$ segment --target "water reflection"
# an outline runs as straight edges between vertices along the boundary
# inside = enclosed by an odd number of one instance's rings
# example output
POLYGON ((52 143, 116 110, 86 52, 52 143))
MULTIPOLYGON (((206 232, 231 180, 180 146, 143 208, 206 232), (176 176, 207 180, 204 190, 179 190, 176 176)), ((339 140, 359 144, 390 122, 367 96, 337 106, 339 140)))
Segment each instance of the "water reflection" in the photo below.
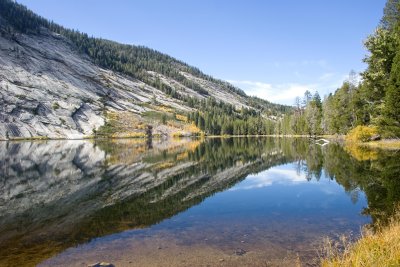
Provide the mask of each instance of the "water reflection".
MULTIPOLYGON (((187 238, 169 236, 186 243, 195 238, 196 230, 211 231, 225 229, 225 235, 220 235, 216 246, 221 247, 230 242, 233 227, 227 229, 226 220, 248 227, 260 227, 268 222, 275 227, 275 232, 287 232, 291 224, 298 220, 298 210, 306 211, 314 218, 337 221, 344 214, 349 214, 345 219, 352 223, 342 229, 347 230, 366 222, 368 218, 356 219, 363 206, 368 206, 363 212, 372 216, 373 221, 385 218, 392 211, 393 203, 400 199, 399 162, 395 152, 376 151, 373 158, 353 156, 355 150, 333 144, 322 148, 302 139, 232 138, 233 139, 179 140, 164 142, 153 140, 152 147, 140 140, 17 142, 0 142, 0 255, 0 266, 29 266, 34 265, 66 249, 96 238, 128 230, 154 226, 149 231, 172 229, 190 225, 195 231, 187 231, 187 238), (280 220, 266 215, 276 213, 294 215, 280 220), (349 205, 342 197, 344 189, 356 205, 349 205), (330 206, 329 212, 321 213, 315 212, 330 206), (298 201, 300 193, 307 196, 302 202, 298 201), (185 210, 181 215, 157 224, 185 210), (207 197, 227 189, 229 190, 211 197, 207 197), (219 219, 212 216, 213 212, 220 215, 219 219), (291 184, 297 190, 287 190, 291 184), (290 212, 284 209, 290 207, 290 212)), ((308 228, 303 234, 330 232, 323 226, 317 231, 308 228)), ((255 240, 269 231, 249 232, 255 240)), ((287 242, 295 242, 288 237, 287 242)), ((122 235, 130 235, 129 231, 122 235)))

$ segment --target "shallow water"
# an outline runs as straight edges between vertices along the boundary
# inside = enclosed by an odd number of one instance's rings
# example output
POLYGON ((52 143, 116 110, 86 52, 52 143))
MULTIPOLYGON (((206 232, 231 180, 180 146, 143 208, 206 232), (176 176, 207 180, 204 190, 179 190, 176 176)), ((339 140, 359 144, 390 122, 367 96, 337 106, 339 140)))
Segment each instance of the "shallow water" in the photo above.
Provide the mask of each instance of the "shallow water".
POLYGON ((395 152, 390 152, 348 149, 336 144, 321 147, 306 139, 240 138, 227 139, 185 140, 144 142, 139 140, 85 141, 62 141, 1 143, 1 170, 2 196, 0 204, 0 266, 11 266, 86 266, 91 263, 102 261, 112 262, 118 266, 236 266, 294 265, 299 260, 304 263, 317 264, 320 247, 324 237, 336 238, 344 233, 357 238, 362 226, 388 217, 394 204, 399 198, 399 165, 395 152))

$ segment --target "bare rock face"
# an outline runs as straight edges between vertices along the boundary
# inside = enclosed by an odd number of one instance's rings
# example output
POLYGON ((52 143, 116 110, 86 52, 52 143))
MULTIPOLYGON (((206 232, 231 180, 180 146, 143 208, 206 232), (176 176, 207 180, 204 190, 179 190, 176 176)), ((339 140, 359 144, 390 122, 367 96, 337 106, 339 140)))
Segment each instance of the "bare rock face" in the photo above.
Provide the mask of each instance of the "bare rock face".
MULTIPOLYGON (((41 34, 16 34, 12 37, 5 34, 0 34, 0 139, 17 138, 31 138, 38 137, 74 139, 89 136, 101 126, 105 124, 106 118, 106 112, 128 111, 140 118, 142 113, 153 110, 149 103, 156 101, 158 105, 166 106, 179 111, 191 111, 192 109, 179 100, 169 97, 161 91, 135 79, 107 70, 103 69, 92 63, 88 57, 78 52, 71 42, 58 34, 43 30, 41 34)), ((215 98, 238 106, 245 106, 243 97, 223 89, 212 82, 203 80, 186 73, 182 73, 186 78, 198 83, 215 98)), ((148 73, 156 78, 162 79, 166 83, 180 91, 182 95, 187 95, 200 99, 205 97, 174 80, 156 73, 148 73)))
POLYGON ((0 37, 0 99, 1 103, 0 112, 0 137, 34 137, 38 136, 54 138, 64 137, 68 138, 81 137, 87 133, 87 127, 99 127, 105 121, 101 116, 101 106, 97 103, 89 104, 83 113, 87 117, 91 120, 83 120, 82 117, 73 116, 89 99, 98 98, 96 91, 100 89, 78 80, 84 75, 95 75, 95 69, 89 67, 81 60, 73 54, 67 43, 55 38, 50 35, 43 37, 30 37, 21 35, 12 40, 0 37), (76 70, 72 69, 74 65, 78 66, 76 70))

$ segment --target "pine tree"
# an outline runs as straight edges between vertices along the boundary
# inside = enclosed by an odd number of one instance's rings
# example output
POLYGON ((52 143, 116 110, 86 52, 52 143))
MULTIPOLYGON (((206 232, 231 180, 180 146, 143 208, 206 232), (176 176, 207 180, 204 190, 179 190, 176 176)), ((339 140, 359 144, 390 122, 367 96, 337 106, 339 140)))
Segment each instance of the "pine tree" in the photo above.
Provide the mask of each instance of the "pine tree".
POLYGON ((384 29, 390 30, 396 27, 398 22, 400 19, 400 1, 398 0, 388 0, 385 6, 384 11, 384 15, 381 21, 381 25, 384 29))
POLYGON ((385 114, 384 123, 385 127, 389 134, 395 136, 399 138, 400 136, 400 52, 395 57, 391 72, 389 84, 385 98, 385 103, 384 116, 385 114))

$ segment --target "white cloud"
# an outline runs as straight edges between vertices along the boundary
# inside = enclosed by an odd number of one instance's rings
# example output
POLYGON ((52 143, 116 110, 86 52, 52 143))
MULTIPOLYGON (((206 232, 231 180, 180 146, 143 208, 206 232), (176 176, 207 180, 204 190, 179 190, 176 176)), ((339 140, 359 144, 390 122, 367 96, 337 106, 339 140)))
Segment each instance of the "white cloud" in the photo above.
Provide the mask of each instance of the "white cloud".
POLYGON ((256 96, 274 103, 277 103, 289 105, 293 105, 295 97, 303 97, 306 90, 308 90, 312 93, 318 91, 321 97, 335 91, 348 77, 348 75, 338 74, 330 72, 322 73, 322 74, 314 79, 315 83, 289 83, 275 84, 258 81, 242 80, 227 80, 227 81, 244 90, 249 96, 256 96))
POLYGON ((299 84, 293 83, 273 85, 272 84, 255 81, 245 81, 227 80, 231 83, 238 87, 243 89, 248 95, 255 96, 265 99, 271 102, 277 103, 288 104, 292 104, 296 96, 302 97, 307 89, 314 92, 316 84, 299 84))
POLYGON ((280 167, 276 167, 256 175, 252 175, 247 177, 245 181, 237 186, 231 189, 232 191, 239 190, 245 190, 257 188, 261 188, 269 186, 276 184, 291 185, 308 182, 304 173, 298 174, 295 170, 291 169, 283 169, 280 167))
POLYGON ((271 84, 260 82, 254 81, 250 81, 242 80, 244 81, 230 80, 226 80, 230 83, 244 90, 248 95, 252 96, 256 96, 265 99, 270 99, 271 96, 273 91, 274 91, 271 84))
POLYGON ((277 69, 281 69, 282 74, 286 74, 287 78, 291 79, 286 82, 276 83, 277 82, 272 83, 267 80, 238 80, 232 79, 227 81, 244 90, 248 95, 255 96, 265 99, 272 102, 281 104, 292 105, 296 97, 303 97, 306 90, 308 90, 313 93, 317 90, 321 96, 321 97, 335 91, 342 83, 344 79, 344 75, 333 72, 328 62, 324 59, 303 59, 305 60, 285 61, 276 61, 270 63, 277 69))

